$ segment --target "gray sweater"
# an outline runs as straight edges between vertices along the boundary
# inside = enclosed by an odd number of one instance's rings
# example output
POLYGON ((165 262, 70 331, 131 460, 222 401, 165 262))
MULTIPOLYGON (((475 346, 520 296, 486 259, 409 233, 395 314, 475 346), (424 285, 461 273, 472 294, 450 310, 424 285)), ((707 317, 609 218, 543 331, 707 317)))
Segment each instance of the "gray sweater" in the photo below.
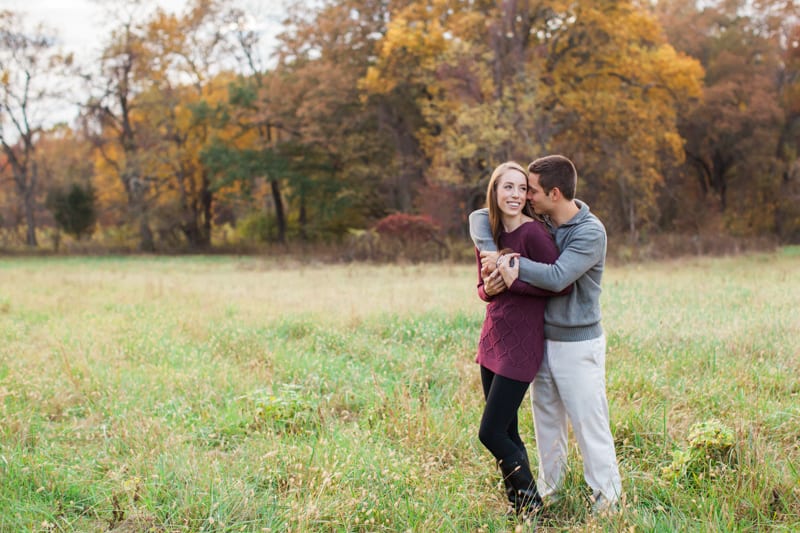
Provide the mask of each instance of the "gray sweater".
MULTIPOLYGON (((557 227, 548 224, 561 255, 554 264, 537 263, 524 258, 520 259, 520 279, 528 284, 558 293, 571 284, 575 284, 573 290, 567 295, 549 298, 545 312, 545 339, 559 341, 580 341, 593 339, 602 335, 600 303, 601 283, 606 253, 606 233, 602 222, 590 212, 588 205, 576 200, 580 210, 571 220, 557 227)), ((492 238, 487 209, 481 209, 471 213, 469 217, 471 239, 480 251, 496 251, 496 246, 492 238)))

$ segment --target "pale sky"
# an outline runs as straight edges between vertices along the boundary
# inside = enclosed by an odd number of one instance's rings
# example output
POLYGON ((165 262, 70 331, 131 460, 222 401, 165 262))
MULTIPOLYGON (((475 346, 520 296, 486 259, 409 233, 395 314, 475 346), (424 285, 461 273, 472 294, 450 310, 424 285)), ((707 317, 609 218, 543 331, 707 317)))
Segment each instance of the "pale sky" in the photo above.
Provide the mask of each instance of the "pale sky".
MULTIPOLYGON (((40 23, 57 33, 56 49, 61 49, 65 52, 73 52, 77 63, 85 65, 98 57, 113 28, 109 24, 102 5, 122 0, 0 0, 0 10, 9 10, 24 16, 24 27, 31 29, 40 23)), ((283 11, 284 0, 238 0, 237 4, 243 7, 253 18, 254 25, 261 33, 262 46, 260 50, 262 65, 268 67, 274 63, 269 56, 276 43, 275 37, 281 30, 280 22, 283 11)), ((45 111, 50 118, 47 122, 71 121, 77 114, 77 107, 68 106, 63 103, 45 111)), ((150 5, 157 5, 170 12, 184 12, 190 0, 148 0, 150 5)))
MULTIPOLYGON (((49 28, 55 29, 65 50, 74 52, 80 61, 88 60, 98 55, 111 29, 103 19, 102 1, 94 0, 0 0, 0 10, 10 10, 24 15, 27 28, 41 22, 49 28)), ((243 5, 253 7, 247 10, 258 18, 257 23, 263 32, 262 37, 263 46, 262 53, 265 64, 270 64, 268 54, 275 45, 275 37, 280 31, 280 15, 283 11, 283 0, 244 0, 243 5)), ((181 12, 189 5, 189 0, 150 0, 150 4, 156 4, 169 12, 181 12)), ((115 0, 104 0, 111 3, 115 0)))
MULTIPOLYGON (((61 45, 67 50, 74 52, 83 60, 98 54, 110 28, 104 27, 102 19, 102 10, 98 3, 90 0, 0 0, 0 7, 22 14, 25 18, 25 25, 29 28, 41 22, 48 28, 56 30, 61 45)), ((158 0, 157 4, 170 11, 182 8, 186 4, 186 0, 158 0)))

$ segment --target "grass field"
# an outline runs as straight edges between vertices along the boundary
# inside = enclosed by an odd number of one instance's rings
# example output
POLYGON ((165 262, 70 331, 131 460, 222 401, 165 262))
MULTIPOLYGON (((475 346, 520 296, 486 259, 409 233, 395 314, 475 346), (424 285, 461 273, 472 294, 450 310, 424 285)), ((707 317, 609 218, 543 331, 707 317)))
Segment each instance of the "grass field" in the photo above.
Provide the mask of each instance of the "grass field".
MULTIPOLYGON (((468 265, 377 266, 320 264, 250 258, 0 258, 0 531, 416 531, 512 531, 529 529, 505 518, 498 470, 476 437, 482 399, 474 354, 485 305, 475 296, 476 271, 468 265)), ((612 423, 626 494, 626 504, 618 516, 592 518, 574 439, 564 497, 545 511, 538 524, 540 531, 797 531, 800 521, 800 248, 785 248, 774 254, 608 267, 602 306, 608 342, 608 386, 612 423)), ((520 413, 524 439, 534 448, 530 410, 526 401, 520 413)))

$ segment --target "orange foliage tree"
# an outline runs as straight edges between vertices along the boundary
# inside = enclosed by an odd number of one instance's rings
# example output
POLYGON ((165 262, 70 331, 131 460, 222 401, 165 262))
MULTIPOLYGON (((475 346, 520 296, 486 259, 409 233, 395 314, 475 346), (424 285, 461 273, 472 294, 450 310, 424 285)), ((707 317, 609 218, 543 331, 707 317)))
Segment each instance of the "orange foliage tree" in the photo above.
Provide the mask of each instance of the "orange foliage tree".
POLYGON ((798 187, 795 172, 798 142, 797 116, 795 106, 797 64, 792 62, 793 40, 790 35, 800 13, 794 2, 764 1, 736 2, 715 1, 698 4, 685 0, 659 4, 659 19, 670 39, 681 50, 702 60, 706 73, 703 97, 692 106, 680 110, 680 130, 685 139, 687 164, 682 173, 676 175, 675 197, 669 199, 676 205, 676 219, 692 220, 699 226, 716 218, 730 231, 739 234, 752 235, 799 228, 798 213, 787 200, 798 187))
POLYGON ((210 110, 227 96, 224 88, 214 82, 225 68, 233 68, 233 34, 220 31, 237 15, 220 0, 194 0, 182 14, 171 14, 158 10, 148 18, 127 17, 113 30, 111 41, 101 56, 96 93, 86 106, 87 128, 95 142, 98 156, 97 169, 101 203, 118 205, 123 198, 127 213, 125 221, 138 227, 140 250, 155 250, 156 237, 171 247, 187 243, 190 248, 204 248, 210 245, 213 201, 213 189, 209 173, 200 160, 200 154, 219 125, 210 110))

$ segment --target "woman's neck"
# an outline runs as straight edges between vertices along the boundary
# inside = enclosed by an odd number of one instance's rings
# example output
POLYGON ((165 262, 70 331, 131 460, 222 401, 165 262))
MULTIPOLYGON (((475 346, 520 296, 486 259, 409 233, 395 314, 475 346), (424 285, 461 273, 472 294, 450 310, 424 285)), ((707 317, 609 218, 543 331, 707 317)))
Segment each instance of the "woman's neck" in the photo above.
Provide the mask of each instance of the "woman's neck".
POLYGON ((501 215, 501 222, 505 232, 511 232, 518 228, 524 221, 524 216, 520 213, 521 214, 515 216, 501 215))

